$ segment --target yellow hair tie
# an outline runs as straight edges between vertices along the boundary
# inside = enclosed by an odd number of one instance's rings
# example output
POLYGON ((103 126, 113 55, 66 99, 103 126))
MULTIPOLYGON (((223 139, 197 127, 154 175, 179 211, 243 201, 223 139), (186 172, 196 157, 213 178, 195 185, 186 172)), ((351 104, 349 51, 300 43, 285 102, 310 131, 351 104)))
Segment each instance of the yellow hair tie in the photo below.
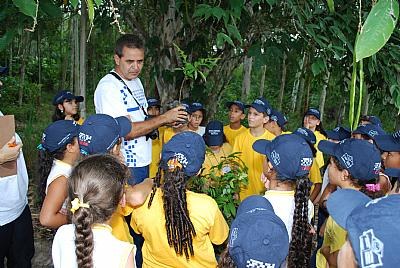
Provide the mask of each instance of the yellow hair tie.
POLYGON ((76 197, 73 201, 71 201, 72 206, 70 210, 73 213, 77 210, 82 207, 87 208, 89 208, 89 204, 88 203, 84 203, 80 201, 80 199, 76 197))
POLYGON ((167 162, 168 168, 171 172, 172 171, 174 170, 178 167, 182 169, 183 166, 182 165, 176 158, 173 158, 171 159, 167 162))

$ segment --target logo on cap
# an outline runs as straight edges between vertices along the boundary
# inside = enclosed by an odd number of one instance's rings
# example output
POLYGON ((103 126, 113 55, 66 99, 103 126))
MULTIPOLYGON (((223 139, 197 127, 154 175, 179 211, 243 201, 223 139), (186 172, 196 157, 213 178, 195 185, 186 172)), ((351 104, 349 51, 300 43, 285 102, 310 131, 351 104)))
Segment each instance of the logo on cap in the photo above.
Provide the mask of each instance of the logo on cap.
POLYGON ((302 168, 302 170, 310 170, 310 168, 312 164, 312 158, 302 158, 300 162, 300 164, 302 168))
POLYGON ((374 169, 373 169, 375 174, 379 174, 379 173, 381 169, 381 163, 380 162, 376 162, 375 164, 374 162, 374 169))
POLYGON ((354 164, 353 160, 353 156, 350 155, 346 153, 342 155, 341 158, 344 163, 346 168, 351 168, 354 164))
POLYGON ((301 128, 297 128, 299 129, 295 130, 301 134, 306 135, 304 136, 309 136, 308 132, 305 130, 301 128))
POLYGON ((218 136, 219 135, 221 131, 219 130, 211 129, 208 131, 209 135, 216 136, 218 136))
POLYGON ((80 132, 79 135, 79 144, 81 145, 88 146, 88 143, 89 145, 92 139, 92 136, 84 133, 82 132, 80 132))
POLYGON ((363 232, 363 234, 359 236, 360 246, 361 268, 373 268, 383 266, 382 258, 383 256, 384 245, 382 241, 377 238, 374 234, 373 229, 369 229, 368 231, 363 232))
POLYGON ((237 238, 238 234, 237 235, 238 231, 238 228, 236 227, 232 229, 231 234, 230 240, 229 242, 229 246, 232 247, 233 247, 234 242, 237 238))
POLYGON ((254 102, 255 104, 259 104, 265 106, 265 103, 259 99, 258 99, 254 100, 254 102))
POLYGON ((270 119, 277 122, 278 120, 277 116, 273 115, 269 117, 272 118, 270 119))
POLYGON ((280 163, 280 157, 279 152, 278 154, 275 150, 271 152, 271 158, 273 159, 271 159, 275 164, 277 167, 280 163))
POLYGON ((370 130, 368 133, 369 136, 373 137, 379 134, 378 133, 376 130, 370 130))
POLYGON ((246 268, 275 268, 275 264, 265 263, 264 262, 252 259, 248 259, 246 263, 246 268))
POLYGON ((188 161, 185 155, 181 153, 175 153, 174 156, 183 167, 186 168, 188 164, 188 161))

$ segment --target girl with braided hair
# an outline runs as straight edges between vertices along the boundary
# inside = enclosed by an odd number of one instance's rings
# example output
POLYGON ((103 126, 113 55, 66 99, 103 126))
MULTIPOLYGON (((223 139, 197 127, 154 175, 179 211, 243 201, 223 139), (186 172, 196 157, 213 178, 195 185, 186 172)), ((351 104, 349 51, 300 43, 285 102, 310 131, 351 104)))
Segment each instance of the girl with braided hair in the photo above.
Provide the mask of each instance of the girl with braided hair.
POLYGON ((313 203, 309 200, 310 192, 310 182, 308 178, 308 174, 313 163, 313 153, 308 143, 300 136, 293 134, 277 136, 273 141, 259 140, 253 144, 253 149, 257 152, 266 155, 263 165, 263 172, 266 178, 264 184, 269 180, 269 190, 265 192, 264 196, 272 205, 277 216, 284 222, 290 240, 288 256, 286 262, 280 267, 309 267, 311 254, 312 228, 310 224, 313 213, 313 203))
MULTIPOLYGON (((374 199, 382 196, 383 194, 377 181, 381 168, 380 150, 375 145, 365 140, 350 138, 339 143, 335 143, 328 141, 322 141, 319 145, 320 150, 330 156, 330 160, 328 173, 330 184, 334 185, 342 189, 351 189, 359 191, 374 199)), ((325 223, 324 236, 324 240, 320 250, 320 254, 317 255, 317 263, 324 263, 323 256, 331 267, 337 267, 337 258, 340 248, 345 244, 347 235, 346 230, 336 223, 330 215, 325 223)), ((321 204, 326 205, 326 199, 325 199, 321 204)))
POLYGON ((118 159, 111 155, 94 155, 88 157, 77 165, 72 172, 68 185, 69 195, 69 208, 73 215, 70 215, 72 224, 64 225, 58 229, 53 241, 52 252, 53 263, 55 268, 62 267, 72 267, 87 268, 94 267, 98 268, 103 267, 136 267, 134 260, 135 246, 127 242, 120 241, 112 235, 111 228, 108 224, 112 214, 116 209, 119 203, 124 204, 125 200, 124 186, 130 175, 128 168, 118 159))
POLYGON ((132 215, 131 225, 135 231, 142 234, 145 240, 142 248, 143 258, 143 267, 216 267, 217 265, 212 244, 222 244, 228 236, 228 226, 216 203, 211 197, 186 190, 186 184, 189 178, 196 175, 200 170, 205 158, 205 146, 202 136, 190 131, 186 131, 177 134, 163 147, 159 169, 155 178, 152 192, 142 207, 134 208, 132 215))

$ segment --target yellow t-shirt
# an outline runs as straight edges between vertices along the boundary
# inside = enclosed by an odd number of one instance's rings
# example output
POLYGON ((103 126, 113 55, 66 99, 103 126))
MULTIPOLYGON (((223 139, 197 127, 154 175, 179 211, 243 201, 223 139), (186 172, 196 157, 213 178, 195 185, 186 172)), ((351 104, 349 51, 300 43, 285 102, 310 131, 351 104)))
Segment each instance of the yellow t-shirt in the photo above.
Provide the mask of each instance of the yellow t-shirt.
POLYGON ((313 163, 310 170, 309 174, 309 178, 310 180, 313 184, 311 188, 310 193, 311 194, 315 186, 315 184, 322 183, 322 179, 318 164, 317 165, 316 158, 314 158, 313 161, 313 163))
POLYGON ((171 127, 166 127, 163 132, 163 135, 162 144, 165 144, 176 134, 171 127))
POLYGON ((148 208, 149 196, 143 205, 133 210, 131 221, 131 226, 137 232, 142 234, 144 238, 144 243, 142 248, 143 260, 143 267, 211 267, 215 268, 217 264, 214 251, 212 244, 221 244, 228 238, 229 228, 215 201, 209 196, 188 191, 186 195, 187 205, 190 218, 196 231, 196 235, 193 239, 194 256, 187 260, 184 255, 182 256, 177 255, 173 247, 169 246, 166 231, 162 194, 161 189, 158 189, 155 195, 150 208, 148 208))
POLYGON ((316 142, 315 147, 317 150, 316 157, 316 161, 318 165, 319 168, 322 168, 324 165, 324 160, 322 152, 318 150, 318 145, 321 140, 327 140, 327 138, 322 134, 318 131, 315 131, 314 134, 316 137, 316 142))
POLYGON ((227 142, 232 146, 234 146, 235 140, 236 137, 240 134, 246 131, 248 129, 242 125, 241 126, 239 129, 235 130, 230 127, 230 125, 227 125, 223 127, 223 129, 227 142))
MULTIPOLYGON (((329 246, 330 248, 330 253, 332 253, 339 250, 343 246, 346 241, 347 235, 347 231, 345 230, 335 222, 331 216, 329 216, 326 223, 324 234, 324 238, 323 243, 321 248, 324 247, 329 246)), ((317 259, 316 263, 318 268, 322 267, 325 268, 324 264, 326 264, 326 260, 323 254, 319 253, 318 255, 317 253, 317 259)))
POLYGON ((262 139, 270 140, 274 139, 274 135, 269 132, 270 131, 265 130, 264 134, 258 137, 254 137, 250 132, 250 129, 247 130, 236 137, 235 144, 233 148, 233 152, 242 152, 239 156, 248 168, 248 185, 241 188, 240 195, 240 199, 243 200, 247 197, 251 195, 257 194, 261 194, 265 192, 265 187, 261 180, 262 166, 265 155, 255 152, 252 147, 253 143, 257 140, 262 139))
MULTIPOLYGON (((206 151, 205 160, 203 164, 204 169, 202 173, 204 175, 209 174, 210 172, 211 167, 218 165, 221 161, 221 157, 226 157, 232 153, 232 146, 228 143, 224 143, 220 149, 219 152, 213 152, 209 149, 206 151)), ((218 173, 214 173, 219 176, 219 172, 218 173)))
POLYGON ((161 154, 163 137, 166 127, 161 127, 159 128, 158 129, 159 133, 159 137, 157 139, 153 140, 152 141, 152 161, 149 168, 149 176, 150 178, 154 178, 158 170, 160 159, 161 154))
POLYGON ((117 210, 113 213, 109 222, 109 224, 112 228, 112 232, 113 236, 122 241, 133 243, 133 239, 129 231, 128 225, 124 217, 132 213, 133 210, 134 209, 128 206, 122 207, 118 204, 117 210))

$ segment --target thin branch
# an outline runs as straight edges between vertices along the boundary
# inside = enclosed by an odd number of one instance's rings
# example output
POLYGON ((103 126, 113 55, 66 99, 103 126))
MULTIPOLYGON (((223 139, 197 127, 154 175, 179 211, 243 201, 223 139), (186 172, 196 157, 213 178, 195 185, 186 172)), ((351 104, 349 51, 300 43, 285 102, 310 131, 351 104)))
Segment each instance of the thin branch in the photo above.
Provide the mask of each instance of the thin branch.
POLYGON ((125 33, 122 29, 118 20, 119 16, 118 12, 117 14, 118 9, 114 7, 114 5, 112 1, 113 0, 110 0, 110 4, 112 15, 113 13, 114 21, 110 23, 111 25, 116 24, 118 28, 119 33, 121 34, 125 34, 125 33))
POLYGON ((37 20, 38 10, 39 4, 39 0, 37 0, 35 15, 36 16, 32 19, 34 20, 33 22, 33 26, 30 28, 25 28, 24 30, 31 32, 34 32, 35 30, 36 25, 37 27, 37 20))

